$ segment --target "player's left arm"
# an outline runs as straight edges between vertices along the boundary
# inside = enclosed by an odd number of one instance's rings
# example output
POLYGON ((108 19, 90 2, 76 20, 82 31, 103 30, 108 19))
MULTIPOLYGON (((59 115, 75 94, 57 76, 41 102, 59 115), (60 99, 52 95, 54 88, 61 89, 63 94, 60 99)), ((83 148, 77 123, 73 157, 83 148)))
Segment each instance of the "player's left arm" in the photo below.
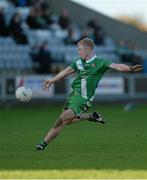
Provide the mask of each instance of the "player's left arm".
POLYGON ((130 66, 125 64, 121 64, 113 63, 109 65, 109 68, 122 72, 137 72, 143 69, 142 65, 136 64, 138 65, 130 66))

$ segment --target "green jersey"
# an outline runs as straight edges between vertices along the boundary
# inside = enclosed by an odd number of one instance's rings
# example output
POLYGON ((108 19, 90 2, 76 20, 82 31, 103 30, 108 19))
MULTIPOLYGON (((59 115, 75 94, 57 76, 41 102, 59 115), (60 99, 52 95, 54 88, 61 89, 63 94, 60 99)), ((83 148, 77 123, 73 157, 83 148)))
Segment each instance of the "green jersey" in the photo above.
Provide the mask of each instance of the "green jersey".
POLYGON ((76 77, 72 84, 72 88, 75 93, 80 96, 88 100, 92 101, 94 97, 95 93, 95 89, 97 88, 98 83, 104 74, 109 68, 109 66, 112 62, 109 60, 99 58, 95 55, 94 57, 89 60, 85 61, 82 59, 81 58, 75 61, 70 65, 72 69, 74 69, 76 73, 76 77))

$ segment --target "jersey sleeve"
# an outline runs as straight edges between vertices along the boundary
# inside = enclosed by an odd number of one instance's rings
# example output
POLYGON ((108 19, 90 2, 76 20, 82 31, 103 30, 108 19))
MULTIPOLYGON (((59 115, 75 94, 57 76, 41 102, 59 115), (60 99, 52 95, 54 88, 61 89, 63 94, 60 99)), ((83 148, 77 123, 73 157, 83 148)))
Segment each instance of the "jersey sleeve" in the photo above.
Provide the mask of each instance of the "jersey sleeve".
POLYGON ((77 71, 77 68, 76 61, 75 61, 69 66, 76 71, 77 71))
POLYGON ((108 68, 109 68, 109 67, 112 63, 112 61, 111 60, 103 59, 103 65, 108 68))

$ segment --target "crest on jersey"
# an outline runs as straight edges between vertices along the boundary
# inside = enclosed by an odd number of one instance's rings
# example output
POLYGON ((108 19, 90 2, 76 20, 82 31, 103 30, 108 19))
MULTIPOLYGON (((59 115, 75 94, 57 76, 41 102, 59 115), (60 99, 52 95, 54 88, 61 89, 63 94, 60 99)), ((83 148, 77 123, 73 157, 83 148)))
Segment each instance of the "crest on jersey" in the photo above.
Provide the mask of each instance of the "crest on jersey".
POLYGON ((92 65, 93 68, 97 66, 96 65, 94 62, 92 65))

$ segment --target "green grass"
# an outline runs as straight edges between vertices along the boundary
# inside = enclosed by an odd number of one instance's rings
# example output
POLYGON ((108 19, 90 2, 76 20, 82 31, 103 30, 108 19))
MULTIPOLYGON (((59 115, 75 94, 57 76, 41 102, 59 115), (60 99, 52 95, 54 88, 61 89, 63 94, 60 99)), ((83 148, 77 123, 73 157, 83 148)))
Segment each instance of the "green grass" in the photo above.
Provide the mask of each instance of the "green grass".
POLYGON ((52 125, 55 119, 57 118, 61 111, 62 107, 53 105, 54 106, 47 106, 9 107, 0 109, 0 178, 78 178, 147 178, 147 112, 146 105, 139 105, 132 111, 128 112, 124 112, 121 105, 94 106, 94 109, 98 109, 105 117, 107 121, 106 125, 97 124, 86 121, 68 126, 65 127, 58 138, 50 144, 46 150, 42 152, 36 152, 35 149, 36 144, 41 141, 44 136, 52 125))

